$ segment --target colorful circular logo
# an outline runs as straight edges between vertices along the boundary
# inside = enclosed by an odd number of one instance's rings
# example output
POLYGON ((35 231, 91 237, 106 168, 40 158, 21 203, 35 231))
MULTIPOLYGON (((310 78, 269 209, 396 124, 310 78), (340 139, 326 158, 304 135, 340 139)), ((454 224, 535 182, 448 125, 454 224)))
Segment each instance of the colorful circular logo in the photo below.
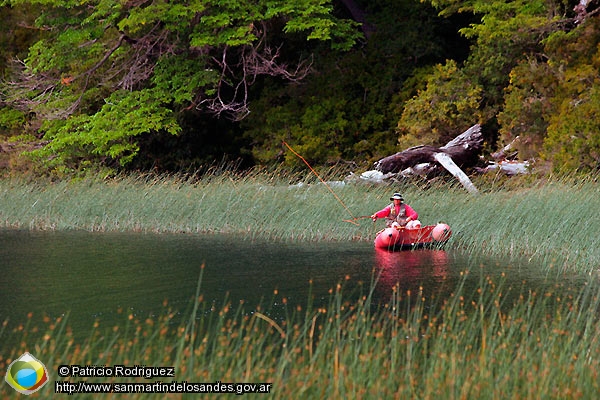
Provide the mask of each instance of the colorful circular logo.
POLYGON ((4 379, 12 388, 21 393, 27 395, 34 393, 46 384, 48 380, 48 375, 45 365, 27 352, 21 356, 10 364, 4 379))

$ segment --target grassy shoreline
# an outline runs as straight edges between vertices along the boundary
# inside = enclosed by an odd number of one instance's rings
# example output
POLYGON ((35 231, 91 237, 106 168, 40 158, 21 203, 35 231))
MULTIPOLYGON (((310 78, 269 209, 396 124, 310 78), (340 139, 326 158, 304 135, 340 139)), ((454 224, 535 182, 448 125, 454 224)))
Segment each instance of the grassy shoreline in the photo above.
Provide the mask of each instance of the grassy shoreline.
POLYGON ((356 225, 343 221, 352 217, 367 216, 388 204, 391 191, 402 191, 408 204, 417 210, 423 223, 428 225, 442 220, 451 226, 454 234, 449 245, 470 251, 483 251, 492 256, 529 257, 550 268, 587 273, 598 266, 600 258, 600 236, 596 233, 600 222, 600 188, 592 179, 575 182, 560 180, 537 183, 525 189, 488 186, 479 196, 473 196, 454 184, 440 184, 435 187, 420 188, 416 185, 376 186, 362 183, 332 184, 332 188, 343 204, 321 183, 309 176, 308 181, 292 184, 297 178, 271 173, 250 173, 244 176, 222 173, 196 178, 137 176, 126 176, 109 180, 91 179, 70 182, 38 183, 12 179, 0 180, 0 227, 21 229, 195 233, 234 233, 248 239, 260 237, 272 240, 292 241, 297 240, 370 241, 383 223, 374 224, 368 219, 358 219, 356 225))

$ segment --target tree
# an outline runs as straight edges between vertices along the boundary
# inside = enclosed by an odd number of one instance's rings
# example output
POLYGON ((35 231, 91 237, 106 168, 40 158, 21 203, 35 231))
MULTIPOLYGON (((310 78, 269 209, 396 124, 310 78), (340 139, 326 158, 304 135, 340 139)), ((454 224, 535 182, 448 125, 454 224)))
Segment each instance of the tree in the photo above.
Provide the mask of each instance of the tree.
POLYGON ((588 171, 600 168, 599 145, 600 137, 597 121, 600 114, 600 102, 598 97, 600 58, 598 47, 600 40, 599 17, 587 13, 587 17, 577 16, 572 19, 570 29, 558 29, 553 32, 542 42, 543 50, 538 56, 532 55, 512 70, 510 84, 506 89, 504 110, 498 116, 501 127, 500 131, 505 142, 510 142, 519 135, 517 147, 522 158, 537 158, 550 162, 556 170, 564 171, 581 170, 588 171))
MULTIPOLYGON (((586 1, 533 0, 500 1, 476 0, 467 1, 453 0, 430 0, 431 4, 439 8, 442 15, 467 12, 480 17, 480 21, 461 29, 461 33, 473 41, 472 51, 459 72, 471 83, 474 94, 480 86, 482 96, 477 116, 483 116, 491 127, 497 124, 502 142, 514 143, 522 158, 539 158, 551 162, 555 170, 597 170, 600 166, 600 138, 598 121, 600 116, 600 82, 598 78, 600 31, 600 2, 586 1)), ((423 126, 428 129, 421 129, 437 137, 434 124, 436 115, 451 116, 446 106, 456 93, 466 102, 465 80, 449 79, 444 82, 430 85, 408 104, 402 117, 410 116, 407 121, 401 120, 399 126, 416 131, 423 126), (423 115, 426 122, 419 125, 419 119, 423 115), (439 99, 433 96, 432 92, 438 94, 439 99)), ((440 72, 439 68, 427 78, 429 83, 440 72)), ((442 125, 448 126, 449 122, 445 120, 442 125)), ((459 115, 470 112, 465 109, 459 115)))
POLYGON ((504 104, 502 109, 498 116, 500 139, 502 143, 509 143, 514 142, 514 148, 522 159, 529 159, 537 157, 542 150, 544 140, 548 126, 548 116, 553 113, 552 99, 554 98, 557 88, 557 83, 553 68, 545 62, 534 57, 530 57, 517 65, 510 73, 510 82, 505 91, 504 104), (515 141, 518 136, 519 140, 515 141))
POLYGON ((359 35, 353 22, 334 18, 329 0, 298 0, 292 1, 198 0, 189 2, 157 0, 152 2, 140 1, 99 0, 74 2, 69 0, 7 0, 13 8, 35 5, 41 11, 35 25, 44 29, 44 37, 30 48, 28 57, 17 65, 13 79, 4 88, 4 102, 14 108, 28 112, 44 122, 39 134, 50 143, 33 153, 48 165, 69 169, 100 163, 125 165, 138 153, 137 137, 159 132, 180 133, 179 116, 191 112, 208 112, 236 119, 243 118, 248 112, 248 91, 259 75, 267 75, 292 80, 301 80, 310 69, 310 57, 296 58, 294 64, 286 57, 285 40, 330 41, 332 48, 349 49, 359 35))
POLYGON ((587 20, 569 33, 558 32, 546 42, 547 52, 550 56, 547 64, 552 70, 555 81, 555 94, 551 99, 551 113, 544 115, 548 125, 547 134, 544 138, 542 155, 544 159, 551 162, 555 170, 564 171, 600 171, 600 77, 597 73, 600 69, 600 15, 587 20))
MULTIPOLYGON (((0 46, 0 79, 4 78, 7 72, 7 69, 13 57, 25 57, 29 47, 39 34, 39 30, 35 29, 31 29, 34 19, 35 9, 24 8, 15 10, 9 7, 0 7, 0 46)), ((5 106, 0 95, 0 137, 8 137, 19 135, 25 122, 25 116, 23 112, 5 106)))
POLYGON ((367 41, 345 53, 333 53, 321 45, 314 52, 314 72, 300 84, 269 81, 261 89, 254 104, 255 112, 243 121, 246 136, 252 143, 252 154, 259 163, 283 162, 292 165, 301 162, 282 145, 283 139, 313 164, 357 163, 366 166, 397 149, 396 126, 403 104, 413 94, 407 94, 406 84, 417 68, 445 60, 453 52, 464 52, 465 41, 456 34, 450 21, 439 17, 432 7, 409 0, 366 0, 355 2, 362 19, 367 20, 372 30, 367 41))
POLYGON ((445 65, 439 65, 435 67, 432 73, 427 76, 427 87, 412 99, 406 102, 398 126, 400 147, 405 148, 422 144, 434 145, 438 146, 456 136, 456 132, 461 132, 471 125, 482 122, 480 107, 483 89, 462 71, 453 60, 448 60, 445 65))

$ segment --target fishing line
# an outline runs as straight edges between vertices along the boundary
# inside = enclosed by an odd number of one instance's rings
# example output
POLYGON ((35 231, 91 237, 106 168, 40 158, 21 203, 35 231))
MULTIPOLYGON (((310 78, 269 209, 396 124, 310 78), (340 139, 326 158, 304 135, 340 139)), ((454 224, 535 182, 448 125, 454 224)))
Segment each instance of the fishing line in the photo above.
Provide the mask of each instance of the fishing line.
POLYGON ((308 167, 334 196, 350 215, 352 218, 352 220, 343 220, 345 222, 349 222, 358 225, 354 220, 358 219, 363 217, 355 217, 349 209, 345 204, 339 197, 331 188, 319 175, 304 158, 298 153, 288 144, 284 141, 282 141, 285 146, 294 154, 304 162, 308 167))

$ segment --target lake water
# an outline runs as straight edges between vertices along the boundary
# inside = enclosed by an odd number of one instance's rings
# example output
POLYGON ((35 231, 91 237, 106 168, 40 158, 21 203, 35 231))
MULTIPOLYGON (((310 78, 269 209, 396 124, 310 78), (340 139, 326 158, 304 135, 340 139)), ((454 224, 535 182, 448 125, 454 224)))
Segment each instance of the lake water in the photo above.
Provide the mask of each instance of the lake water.
POLYGON ((376 300, 387 301, 395 284, 403 291, 423 289, 426 296, 448 297, 459 284, 474 292, 485 276, 514 288, 517 292, 559 290, 569 290, 583 284, 582 279, 549 275, 538 265, 487 259, 484 255, 465 255, 453 249, 451 240, 443 250, 422 250, 395 252, 375 250, 371 242, 355 242, 279 243, 226 235, 151 234, 66 232, 39 232, 0 230, 0 322, 8 319, 10 327, 28 320, 27 314, 32 312, 34 322, 46 315, 53 319, 67 314, 75 334, 85 335, 96 320, 111 327, 118 319, 119 309, 143 318, 164 312, 164 301, 173 309, 183 312, 189 309, 203 265, 201 290, 205 303, 219 307, 227 300, 236 305, 241 301, 250 309, 260 304, 276 319, 284 306, 306 305, 311 295, 316 303, 327 303, 330 289, 342 281, 345 291, 351 292, 362 285, 364 293, 376 275, 378 279, 374 294, 376 300))

